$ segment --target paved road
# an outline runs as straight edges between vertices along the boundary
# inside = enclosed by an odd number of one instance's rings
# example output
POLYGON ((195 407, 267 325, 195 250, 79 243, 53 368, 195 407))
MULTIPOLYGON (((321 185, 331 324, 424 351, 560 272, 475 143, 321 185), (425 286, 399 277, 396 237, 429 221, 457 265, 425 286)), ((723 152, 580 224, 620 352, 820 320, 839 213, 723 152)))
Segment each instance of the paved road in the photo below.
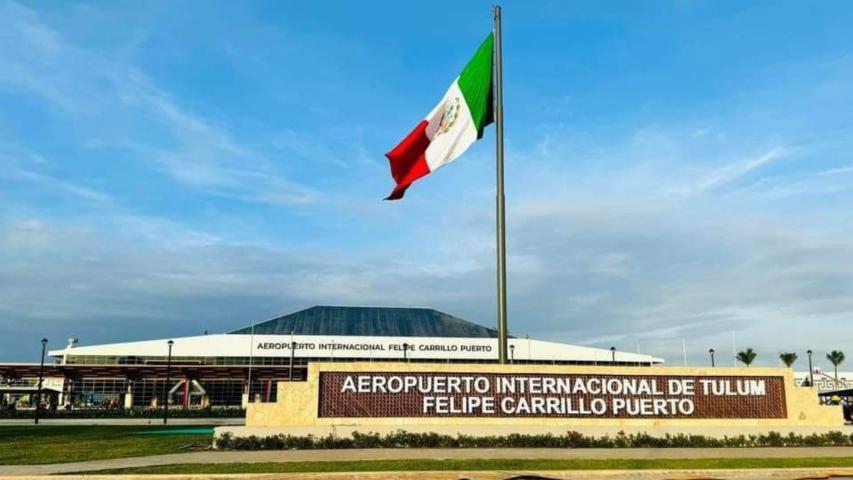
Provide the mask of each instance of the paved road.
MULTIPOLYGON (((40 419, 39 425, 147 425, 162 425, 162 418, 75 418, 71 419, 40 419)), ((245 424, 245 418, 171 418, 167 421, 169 425, 203 425, 226 426, 241 426, 245 424)), ((16 426, 31 425, 35 426, 32 419, 0 419, 0 426, 16 426)))
MULTIPOLYGON (((460 480, 505 480, 522 478, 526 479, 557 480, 657 480, 688 479, 767 480, 793 480, 812 479, 853 480, 853 469, 811 469, 770 469, 732 470, 728 469, 712 470, 641 470, 559 471, 531 472, 505 471, 413 472, 384 472, 328 473, 226 474, 158 475, 157 480, 219 480, 236 478, 243 480, 460 480)), ((63 479, 86 480, 114 480, 118 477, 104 476, 69 475, 63 479)), ((151 476, 137 475, 122 475, 121 480, 149 480, 151 476)))
POLYGON ((19 466, 0 466, 0 475, 39 475, 112 469, 188 463, 236 463, 374 460, 401 459, 608 459, 614 458, 631 459, 682 458, 781 458, 804 457, 853 457, 853 447, 825 447, 821 448, 742 448, 720 449, 684 448, 638 449, 407 449, 373 449, 277 451, 209 451, 59 464, 19 466))

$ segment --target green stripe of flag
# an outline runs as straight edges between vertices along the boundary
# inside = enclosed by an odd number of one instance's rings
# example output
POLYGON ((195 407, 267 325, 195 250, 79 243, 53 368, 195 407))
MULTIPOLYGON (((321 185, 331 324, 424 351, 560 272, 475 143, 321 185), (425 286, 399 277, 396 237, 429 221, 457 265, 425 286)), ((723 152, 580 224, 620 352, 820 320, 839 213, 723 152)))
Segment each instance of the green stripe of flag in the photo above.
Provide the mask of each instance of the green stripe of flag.
POLYGON ((490 33, 461 73, 458 80, 458 85, 463 95, 471 113, 473 122, 477 129, 478 138, 482 137, 484 127, 494 121, 492 99, 492 80, 493 48, 494 41, 493 34, 490 33))

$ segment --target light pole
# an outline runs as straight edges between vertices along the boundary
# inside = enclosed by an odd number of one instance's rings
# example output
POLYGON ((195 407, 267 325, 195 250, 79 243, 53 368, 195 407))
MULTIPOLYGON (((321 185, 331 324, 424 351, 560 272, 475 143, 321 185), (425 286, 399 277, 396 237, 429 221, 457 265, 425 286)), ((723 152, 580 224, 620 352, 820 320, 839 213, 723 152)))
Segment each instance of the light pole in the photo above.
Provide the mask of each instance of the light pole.
POLYGON ((168 417, 169 389, 171 368, 172 348, 174 343, 173 340, 168 340, 167 344, 168 344, 167 368, 166 375, 166 381, 163 388, 164 414, 163 419, 163 423, 167 425, 168 417))
POLYGON ((404 362, 408 362, 407 356, 408 344, 409 343, 403 343, 403 347, 404 351, 403 352, 404 362))
POLYGON ((34 418, 34 423, 37 424, 39 423, 39 418, 40 406, 42 398, 43 374, 45 353, 46 351, 46 347, 48 340, 44 337, 41 341, 42 346, 41 359, 38 384, 34 418))
POLYGON ((715 351, 712 347, 709 351, 711 362, 711 366, 714 367, 715 367, 715 351))
POLYGON ((612 364, 615 365, 616 361, 616 348, 615 346, 611 346, 610 349, 612 357, 612 364))
POLYGON ((514 364, 514 355, 515 345, 511 345, 509 346, 510 350, 510 363, 513 364, 514 364))
POLYGON ((289 365, 289 369, 288 380, 292 382, 293 374, 294 359, 296 344, 296 342, 292 340, 291 343, 290 361, 289 365))
POLYGON ((247 402, 250 403, 252 402, 251 394, 252 376, 253 361, 254 341, 254 337, 255 321, 251 325, 249 357, 249 362, 247 380, 247 402))
POLYGON ((807 352, 809 367, 809 375, 810 387, 814 387, 813 371, 812 362, 812 356, 813 352, 810 348, 807 352))

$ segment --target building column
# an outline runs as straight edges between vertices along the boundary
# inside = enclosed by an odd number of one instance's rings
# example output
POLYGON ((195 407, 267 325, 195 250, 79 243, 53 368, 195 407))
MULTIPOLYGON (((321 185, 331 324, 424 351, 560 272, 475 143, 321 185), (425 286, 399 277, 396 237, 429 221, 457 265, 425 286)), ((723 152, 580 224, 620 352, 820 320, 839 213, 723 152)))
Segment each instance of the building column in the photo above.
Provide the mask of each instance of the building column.
POLYGON ((248 382, 246 378, 244 378, 243 381, 243 392, 241 398, 241 408, 246 409, 248 405, 249 401, 249 386, 248 382))
POLYGON ((126 392, 124 398, 124 410, 128 410, 132 409, 133 405, 133 382, 127 379, 126 386, 126 392))
POLYGON ((153 381, 153 389, 150 404, 151 408, 158 409, 161 405, 165 398, 163 395, 163 390, 166 385, 165 379, 155 378, 153 381), (162 381, 163 385, 160 385, 162 381))
POLYGON ((184 389, 183 406, 184 410, 188 410, 190 397, 190 380, 187 376, 184 381, 184 389))
POLYGON ((65 407, 71 405, 73 408, 74 397, 73 399, 73 394, 74 378, 65 378, 63 384, 63 390, 64 392, 62 404, 64 408, 65 407))
POLYGON ((63 375, 62 380, 62 382, 60 386, 59 392, 57 395, 57 400, 55 405, 58 407, 64 406, 65 398, 65 379, 63 375))

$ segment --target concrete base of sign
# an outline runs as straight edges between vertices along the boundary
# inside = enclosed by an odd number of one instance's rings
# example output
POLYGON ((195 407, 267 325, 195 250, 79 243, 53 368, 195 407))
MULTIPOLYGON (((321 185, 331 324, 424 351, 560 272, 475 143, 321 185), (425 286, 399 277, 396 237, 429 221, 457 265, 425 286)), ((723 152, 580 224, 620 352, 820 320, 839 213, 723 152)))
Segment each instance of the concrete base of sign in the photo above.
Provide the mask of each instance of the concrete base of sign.
POLYGON ((507 433, 561 433, 572 430, 597 436, 625 432, 646 432, 654 436, 681 433, 716 435, 746 434, 770 431, 808 433, 843 428, 844 422, 840 406, 820 406, 815 388, 796 387, 790 368, 712 368, 645 366, 636 367, 362 362, 310 364, 306 382, 280 382, 277 402, 248 404, 246 426, 281 432, 325 434, 338 431, 384 432, 399 429, 409 431, 493 435, 507 433), (459 405, 469 405, 480 402, 480 410, 460 412, 459 405), (538 400, 540 409, 519 410, 522 403, 534 405, 538 400), (412 384, 401 390, 405 382, 436 381, 412 384))

